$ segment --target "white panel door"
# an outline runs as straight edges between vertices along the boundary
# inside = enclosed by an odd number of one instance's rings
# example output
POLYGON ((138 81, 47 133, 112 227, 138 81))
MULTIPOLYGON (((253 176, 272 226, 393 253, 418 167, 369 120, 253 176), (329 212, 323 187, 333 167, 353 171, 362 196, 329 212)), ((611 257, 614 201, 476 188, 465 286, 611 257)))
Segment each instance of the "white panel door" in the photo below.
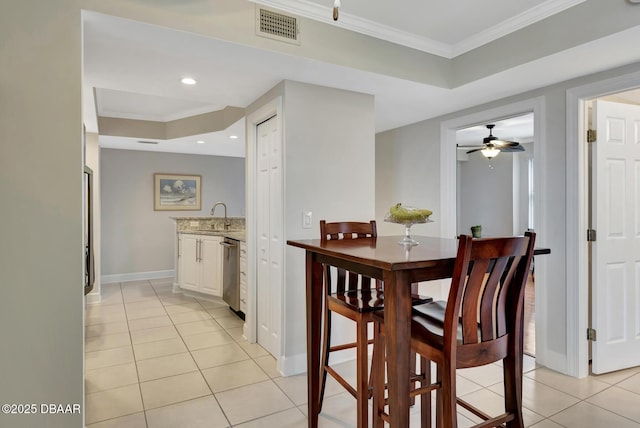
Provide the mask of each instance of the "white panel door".
POLYGON ((257 301, 257 342, 275 357, 280 357, 280 330, 282 307, 282 294, 283 278, 282 263, 284 250, 283 223, 282 145, 276 117, 273 117, 257 126, 257 181, 256 186, 257 202, 257 272, 256 279, 257 301))
POLYGON ((592 247, 592 279, 592 324, 596 331, 596 339, 592 345, 592 371, 598 374, 640 365, 640 106, 636 106, 602 101, 595 101, 593 110, 594 121, 597 125, 597 141, 593 147, 592 190, 592 222, 598 236, 592 247))

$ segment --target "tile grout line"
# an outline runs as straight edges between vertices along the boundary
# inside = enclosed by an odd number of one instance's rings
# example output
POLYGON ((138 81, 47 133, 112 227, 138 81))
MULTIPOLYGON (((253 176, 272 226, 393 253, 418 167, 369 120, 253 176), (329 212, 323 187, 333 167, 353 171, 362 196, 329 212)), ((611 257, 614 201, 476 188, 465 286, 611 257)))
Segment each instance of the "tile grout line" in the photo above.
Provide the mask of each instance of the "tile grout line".
MULTIPOLYGON (((203 369, 197 364, 193 355, 193 352, 201 349, 191 350, 184 340, 183 332, 181 333, 172 317, 168 314, 169 317, 180 338, 184 344, 189 354, 197 368, 197 370, 200 374, 205 382, 212 396, 226 420, 229 427, 232 427, 227 414, 212 389, 211 386, 202 372, 203 369)), ((207 309, 201 304, 199 299, 195 298, 196 302, 210 318, 217 323, 217 321, 207 309)), ((224 326, 220 325, 223 331, 230 336, 234 344, 238 342, 228 333, 228 331, 224 326)), ((252 359, 251 355, 250 355, 243 350, 247 355, 251 359, 252 359)), ((165 406, 173 405, 178 403, 172 403, 165 406)), ((184 402, 192 400, 192 399, 181 401, 184 402)), ((165 312, 166 310, 165 304, 161 302, 165 308, 165 312)), ((200 348, 203 349, 209 349, 207 348, 200 348)), ((217 347, 214 346, 210 348, 217 347)), ((217 345, 222 346, 224 345, 217 345)))
POLYGON ((149 428, 148 427, 148 422, 145 407, 144 397, 142 393, 142 389, 141 384, 136 355, 135 349, 133 343, 129 321, 127 314, 127 309, 126 305, 124 301, 124 294, 122 291, 122 283, 120 283, 120 286, 123 299, 123 304, 125 311, 125 316, 127 324, 128 331, 131 343, 131 347, 134 361, 134 364, 138 381, 138 389, 142 406, 142 411, 145 422, 145 427, 149 428))
MULTIPOLYGON (((228 426, 231 427, 231 424, 227 415, 218 399, 212 389, 211 386, 202 372, 202 370, 193 356, 192 351, 187 345, 181 332, 176 328, 178 334, 185 345, 188 351, 190 356, 194 362, 199 372, 211 394, 226 421, 228 426)), ((197 299, 196 300, 199 306, 213 319, 211 315, 197 299)), ((170 318, 175 327, 174 319, 170 318)))
MULTIPOLYGON (((299 412, 306 418, 304 411, 302 410, 306 404, 297 405, 276 380, 277 378, 272 378, 266 368, 257 361, 271 355, 269 354, 261 355, 261 353, 249 352, 245 347, 241 346, 241 337, 231 333, 230 330, 237 329, 230 324, 226 327, 217 320, 210 311, 216 307, 207 309, 200 299, 195 299, 195 303, 199 304, 193 309, 199 311, 202 309, 208 316, 205 320, 190 321, 177 324, 166 309, 170 306, 179 306, 188 304, 190 303, 173 303, 167 304, 161 299, 168 296, 163 293, 159 294, 153 283, 147 280, 146 285, 150 286, 155 296, 149 299, 159 302, 163 309, 164 314, 169 320, 181 342, 185 347, 191 359, 195 365, 196 369, 186 373, 192 373, 199 372, 201 377, 204 379, 208 389, 216 402, 229 427, 238 426, 230 423, 226 413, 209 383, 203 373, 204 368, 200 368, 195 358, 193 353, 202 349, 217 348, 215 347, 227 345, 223 344, 192 350, 186 344, 184 334, 178 329, 178 325, 194 322, 213 320, 220 325, 221 329, 216 331, 223 332, 233 340, 228 344, 236 344, 249 359, 260 368, 260 372, 265 374, 268 377, 264 381, 247 384, 225 390, 220 392, 225 392, 263 382, 270 381, 285 396, 292 407, 270 413, 242 422, 242 424, 258 421, 263 418, 269 417, 295 409, 299 412)), ((582 403, 593 406, 603 411, 624 419, 640 427, 640 422, 611 410, 611 408, 603 407, 599 404, 596 404, 586 401, 601 393, 610 390, 614 387, 629 393, 640 396, 638 393, 630 389, 619 386, 622 382, 626 381, 637 375, 640 375, 640 371, 632 372, 612 383, 602 380, 595 379, 604 384, 604 388, 594 393, 587 391, 589 395, 584 398, 576 396, 572 393, 557 388, 547 382, 541 381, 526 375, 531 374, 543 367, 535 367, 524 374, 529 381, 539 384, 578 400, 577 402, 563 409, 557 411, 552 414, 545 416, 533 410, 523 406, 528 411, 542 418, 531 426, 536 426, 544 422, 555 424, 559 426, 565 426, 552 419, 558 415, 582 403)), ((137 360, 135 349, 133 343, 132 332, 130 327, 129 312, 126 305, 122 283, 118 283, 119 294, 122 299, 121 303, 123 307, 129 341, 133 356, 133 362, 135 365, 138 390, 141 398, 144 416, 146 425, 148 426, 147 411, 145 408, 141 387, 140 373, 138 369, 138 361, 144 361, 150 359, 164 357, 177 354, 178 353, 149 358, 142 360, 137 360)), ((500 384, 500 382, 493 383, 488 386, 484 386, 469 378, 462 376, 466 380, 477 386, 482 390, 486 390, 496 393, 490 389, 492 386, 500 384)), ((171 403, 148 410, 153 410, 178 404, 209 396, 209 393, 203 396, 192 398, 171 403)), ((139 413, 137 412, 131 414, 118 416, 114 418, 109 418, 102 421, 94 421, 92 424, 98 423, 132 415, 139 413)), ((122 364, 114 364, 103 367, 99 367, 93 370, 117 366, 122 364)), ((91 351, 92 352, 122 348, 124 347, 115 347, 101 350, 91 351)), ((115 306, 112 302, 100 307, 115 306)), ((226 364, 222 364, 215 366, 205 368, 221 367, 226 364)), ((147 299, 144 299, 139 301, 127 302, 132 303, 141 302, 147 299)), ((162 341, 162 340, 142 343, 152 343, 162 341)), ((175 375, 171 375, 158 379, 164 379, 175 375)), ((96 335, 96 337, 103 336, 109 335, 96 335)), ((85 326, 85 335, 86 329, 90 326, 85 326)), ((147 330, 142 328, 140 331, 147 330)), ((152 317, 141 318, 147 319, 152 317)))
MULTIPOLYGON (((126 306, 124 300, 124 296, 122 292, 122 287, 121 283, 118 283, 118 287, 120 290, 120 294, 122 299, 122 303, 123 309, 125 313, 125 321, 127 325, 127 333, 129 336, 132 354, 134 359, 133 363, 136 371, 138 390, 140 395, 141 403, 143 406, 142 412, 145 419, 145 426, 148 427, 147 419, 146 418, 146 414, 144 411, 144 403, 141 390, 138 370, 135 358, 135 354, 129 327, 128 319, 126 315, 126 306)), ((121 415, 114 417, 98 421, 94 421, 91 425, 131 415, 136 414, 141 412, 135 412, 129 414, 121 415)), ((117 365, 105 366, 108 367, 114 367, 120 364, 115 364, 117 365)), ((87 395, 85 392, 85 400, 87 395)), ((117 388, 110 388, 115 390, 117 388)), ((116 348, 110 348, 113 349, 118 349, 116 348)), ((96 391, 99 392, 104 392, 102 391, 96 391)), ((111 390, 109 389, 104 391, 111 390)), ((85 357, 86 359, 86 352, 85 357)))

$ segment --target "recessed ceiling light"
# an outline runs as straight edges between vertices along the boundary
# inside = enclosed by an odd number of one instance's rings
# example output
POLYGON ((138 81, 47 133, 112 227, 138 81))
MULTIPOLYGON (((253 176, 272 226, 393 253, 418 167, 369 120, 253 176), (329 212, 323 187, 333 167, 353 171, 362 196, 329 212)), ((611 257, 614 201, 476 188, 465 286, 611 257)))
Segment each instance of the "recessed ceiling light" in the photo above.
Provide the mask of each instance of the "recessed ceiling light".
POLYGON ((182 83, 188 85, 192 85, 196 84, 196 80, 190 77, 185 77, 181 79, 181 81, 182 83))
POLYGON ((195 142, 199 144, 203 144, 206 142, 202 140, 198 140, 198 141, 195 142))
POLYGON ((230 135, 229 138, 232 139, 238 139, 238 136, 236 135, 230 135))

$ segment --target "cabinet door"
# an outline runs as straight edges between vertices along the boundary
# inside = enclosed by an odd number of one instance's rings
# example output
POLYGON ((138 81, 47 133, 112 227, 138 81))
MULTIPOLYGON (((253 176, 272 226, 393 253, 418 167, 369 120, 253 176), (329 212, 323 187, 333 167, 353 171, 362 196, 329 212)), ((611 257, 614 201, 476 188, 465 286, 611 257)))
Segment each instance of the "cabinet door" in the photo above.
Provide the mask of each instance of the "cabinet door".
POLYGON ((196 236, 183 234, 181 238, 180 265, 180 273, 181 281, 180 286, 183 288, 193 290, 198 290, 200 272, 199 271, 200 262, 199 261, 199 238, 196 236))
POLYGON ((201 260, 200 264, 201 268, 201 281, 200 292, 220 297, 222 296, 222 247, 220 243, 223 239, 219 237, 202 236, 201 239, 201 260))

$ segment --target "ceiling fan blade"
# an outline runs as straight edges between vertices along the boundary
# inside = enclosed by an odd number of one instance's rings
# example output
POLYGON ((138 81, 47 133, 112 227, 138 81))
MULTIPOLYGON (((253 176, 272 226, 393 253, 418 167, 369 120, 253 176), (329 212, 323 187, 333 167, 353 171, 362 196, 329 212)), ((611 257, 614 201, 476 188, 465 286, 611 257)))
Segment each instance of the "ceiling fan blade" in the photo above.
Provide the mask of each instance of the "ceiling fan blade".
POLYGON ((525 151, 524 147, 520 145, 516 145, 518 146, 501 146, 497 148, 502 152, 521 152, 525 151))
POLYGON ((457 145, 457 148, 483 148, 486 146, 482 145, 457 145))
POLYGON ((468 154, 483 150, 483 148, 475 148, 477 149, 470 150, 466 152, 468 154))
POLYGON ((496 126, 493 124, 487 124, 486 126, 489 131, 489 136, 483 138, 483 144, 487 145, 491 144, 497 148, 508 147, 514 147, 519 145, 519 143, 512 141, 502 140, 492 134, 493 128, 496 126))
POLYGON ((502 140, 493 140, 492 143, 497 146, 503 147, 507 147, 512 146, 510 147, 517 146, 520 144, 518 142, 502 140))

